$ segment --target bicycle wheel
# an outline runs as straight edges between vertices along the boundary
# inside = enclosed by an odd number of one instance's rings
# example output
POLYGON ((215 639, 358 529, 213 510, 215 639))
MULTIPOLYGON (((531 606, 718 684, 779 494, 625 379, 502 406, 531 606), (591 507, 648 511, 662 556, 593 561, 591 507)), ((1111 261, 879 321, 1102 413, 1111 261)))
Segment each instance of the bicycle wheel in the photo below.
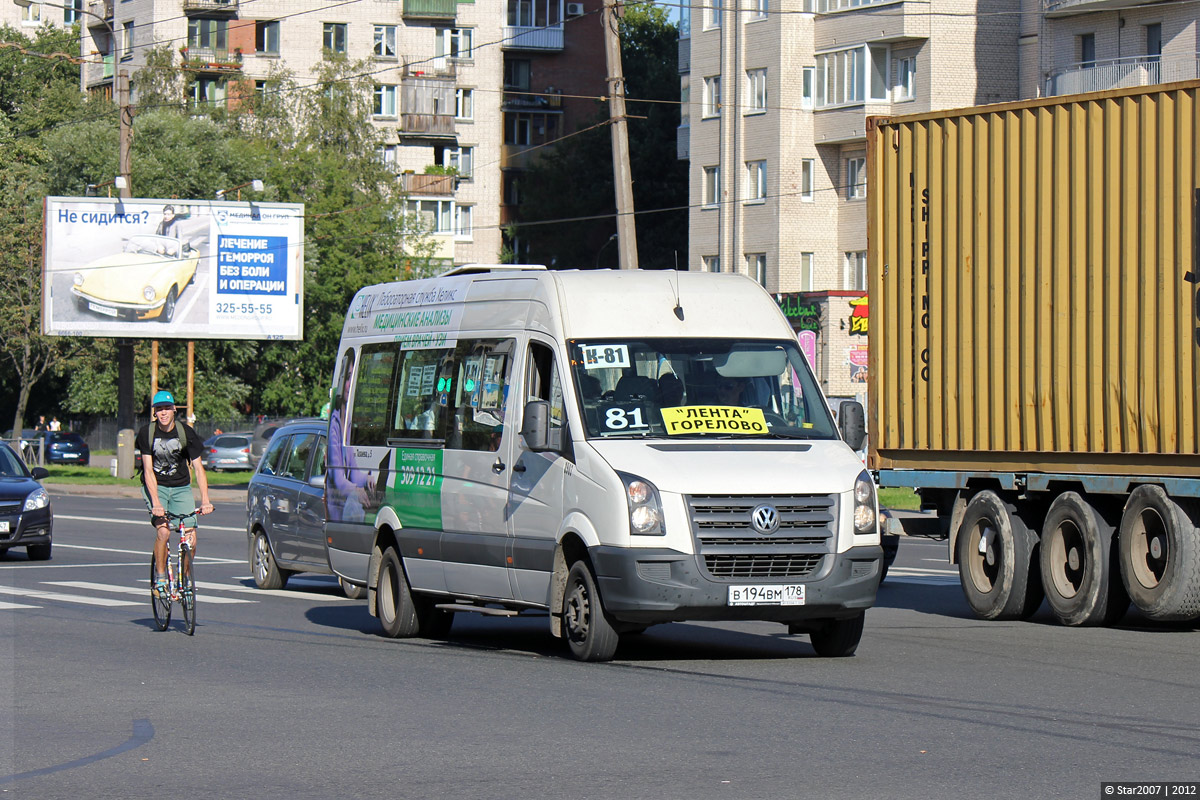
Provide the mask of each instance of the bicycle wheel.
POLYGON ((171 614, 171 600, 169 594, 157 595, 155 590, 156 568, 153 553, 150 558, 150 585, 151 601, 155 623, 159 631, 165 631, 169 625, 171 614))
POLYGON ((195 606, 196 601, 192 551, 188 550, 186 554, 187 567, 180 570, 186 574, 180 576, 180 603, 183 611, 185 627, 185 632, 189 635, 194 635, 196 621, 195 606))

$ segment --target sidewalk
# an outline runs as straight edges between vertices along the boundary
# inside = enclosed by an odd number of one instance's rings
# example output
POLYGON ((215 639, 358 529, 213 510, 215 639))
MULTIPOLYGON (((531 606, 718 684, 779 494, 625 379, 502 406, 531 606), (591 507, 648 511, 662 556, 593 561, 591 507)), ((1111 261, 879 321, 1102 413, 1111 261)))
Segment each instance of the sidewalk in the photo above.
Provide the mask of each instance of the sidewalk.
MULTIPOLYGON (((128 485, 114 484, 83 484, 55 483, 51 481, 43 481, 42 484, 52 497, 59 496, 72 496, 126 498, 141 499, 141 485, 131 481, 128 485)), ((210 487, 210 498, 215 505, 236 505, 245 508, 247 490, 222 487, 210 487)), ((198 493, 193 485, 193 491, 198 497, 198 493)))

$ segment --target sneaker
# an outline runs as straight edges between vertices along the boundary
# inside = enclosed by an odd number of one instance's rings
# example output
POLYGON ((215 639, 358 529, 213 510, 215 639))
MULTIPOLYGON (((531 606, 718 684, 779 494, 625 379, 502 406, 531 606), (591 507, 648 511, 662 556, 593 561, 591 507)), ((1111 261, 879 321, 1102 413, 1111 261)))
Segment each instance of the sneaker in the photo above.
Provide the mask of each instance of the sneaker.
POLYGON ((153 588, 155 596, 167 596, 169 589, 167 575, 158 575, 153 588))

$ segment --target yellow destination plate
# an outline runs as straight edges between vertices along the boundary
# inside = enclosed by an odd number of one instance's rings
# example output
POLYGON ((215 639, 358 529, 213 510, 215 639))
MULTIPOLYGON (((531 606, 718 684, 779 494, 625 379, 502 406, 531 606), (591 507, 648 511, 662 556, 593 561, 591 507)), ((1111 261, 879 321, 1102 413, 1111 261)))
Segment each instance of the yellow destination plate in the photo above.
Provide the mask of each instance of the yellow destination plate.
POLYGON ((668 435, 692 434, 699 433, 755 435, 767 434, 769 430, 762 410, 757 408, 749 408, 726 406, 689 406, 662 408, 661 412, 668 435))

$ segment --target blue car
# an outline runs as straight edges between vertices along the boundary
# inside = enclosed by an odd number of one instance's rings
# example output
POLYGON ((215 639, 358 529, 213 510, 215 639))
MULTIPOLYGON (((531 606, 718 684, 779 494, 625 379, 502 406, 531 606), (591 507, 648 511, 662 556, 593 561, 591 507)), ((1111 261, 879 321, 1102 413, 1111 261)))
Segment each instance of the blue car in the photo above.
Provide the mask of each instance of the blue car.
POLYGON ((21 457, 8 445, 0 441, 0 555, 12 547, 24 546, 30 560, 47 560, 51 558, 53 513, 49 495, 38 481, 48 476, 47 469, 36 467, 30 472, 21 457))

